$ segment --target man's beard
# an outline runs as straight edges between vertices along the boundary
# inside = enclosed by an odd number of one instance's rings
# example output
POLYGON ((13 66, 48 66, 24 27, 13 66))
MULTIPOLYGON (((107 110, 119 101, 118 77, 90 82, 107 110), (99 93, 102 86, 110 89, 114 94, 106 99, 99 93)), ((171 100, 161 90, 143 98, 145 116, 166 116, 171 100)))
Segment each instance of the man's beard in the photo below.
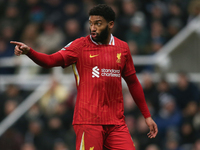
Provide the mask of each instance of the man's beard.
MULTIPOLYGON (((109 34, 108 29, 108 24, 104 30, 102 30, 102 31, 99 35, 98 32, 96 37, 94 38, 96 39, 92 38, 95 42, 101 42, 101 43, 107 39, 109 34)), ((91 31, 90 29, 90 33, 91 35, 91 31)))

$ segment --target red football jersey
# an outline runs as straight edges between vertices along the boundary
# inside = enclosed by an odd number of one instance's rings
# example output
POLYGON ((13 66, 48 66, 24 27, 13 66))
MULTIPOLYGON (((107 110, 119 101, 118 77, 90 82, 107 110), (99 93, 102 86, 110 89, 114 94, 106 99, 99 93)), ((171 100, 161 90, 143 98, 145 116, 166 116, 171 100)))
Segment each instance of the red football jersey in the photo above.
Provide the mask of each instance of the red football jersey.
POLYGON ((110 45, 98 44, 93 41, 90 35, 86 37, 82 37, 70 43, 58 52, 63 56, 65 63, 64 67, 72 65, 75 74, 78 92, 75 107, 73 120, 73 124, 84 124, 113 125, 125 124, 124 115, 124 109, 121 78, 135 73, 135 70, 129 48, 126 42, 124 42, 115 37, 111 35, 110 45))

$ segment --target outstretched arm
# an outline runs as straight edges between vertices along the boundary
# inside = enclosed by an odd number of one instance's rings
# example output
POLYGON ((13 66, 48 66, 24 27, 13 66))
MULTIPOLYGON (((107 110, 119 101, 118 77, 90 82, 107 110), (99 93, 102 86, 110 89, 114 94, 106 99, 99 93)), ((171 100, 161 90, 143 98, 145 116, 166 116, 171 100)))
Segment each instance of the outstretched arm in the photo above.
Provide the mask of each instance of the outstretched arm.
POLYGON ((34 50, 23 43, 14 41, 12 41, 9 43, 17 45, 15 47, 15 55, 19 56, 23 54, 25 54, 37 64, 43 67, 48 68, 54 67, 57 66, 63 66, 64 64, 64 60, 61 54, 58 52, 55 53, 50 55, 45 54, 34 51, 34 50))
POLYGON ((151 117, 151 115, 147 106, 145 99, 144 93, 141 85, 137 78, 136 74, 131 74, 133 75, 130 75, 126 77, 124 77, 125 80, 128 86, 130 92, 134 100, 139 108, 141 112, 145 118, 146 123, 148 126, 150 130, 151 131, 147 134, 149 138, 155 138, 158 132, 157 126, 156 124, 151 117))

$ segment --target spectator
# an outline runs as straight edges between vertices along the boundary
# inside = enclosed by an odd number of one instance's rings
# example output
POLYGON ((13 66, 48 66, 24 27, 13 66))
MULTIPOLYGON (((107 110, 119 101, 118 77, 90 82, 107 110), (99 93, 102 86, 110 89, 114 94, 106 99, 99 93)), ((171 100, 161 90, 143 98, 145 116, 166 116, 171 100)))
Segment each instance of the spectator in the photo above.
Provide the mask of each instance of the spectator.
POLYGON ((177 3, 173 3, 169 4, 169 20, 172 19, 178 19, 183 23, 181 24, 185 25, 187 21, 185 16, 184 11, 181 10, 181 6, 177 3))
POLYGON ((172 89, 172 93, 176 100, 177 105, 181 110, 182 111, 184 110, 190 101, 194 101, 198 102, 199 98, 199 90, 198 88, 194 83, 190 82, 189 78, 185 72, 179 72, 178 76, 177 85, 172 89))
POLYGON ((68 91, 67 91, 66 87, 65 87, 59 83, 58 82, 55 78, 52 78, 51 88, 44 95, 41 99, 39 103, 43 112, 46 116, 52 116, 54 115, 56 110, 56 106, 60 103, 64 102, 66 99, 68 95, 68 91))
POLYGON ((1 31, 2 37, 6 40, 4 41, 8 42, 13 39, 15 38, 16 33, 16 29, 11 25, 7 25, 3 27, 2 27, 1 31))
POLYGON ((117 3, 119 1, 117 0, 103 0, 107 5, 111 5, 117 3))
MULTIPOLYGON (((169 84, 165 79, 162 79, 158 82, 157 86, 158 94, 158 101, 160 101, 161 103, 162 96, 167 94, 168 96, 168 94, 171 95, 171 88, 169 84)), ((161 107, 158 107, 158 111, 160 108, 161 107)))
POLYGON ((154 112, 157 112, 155 111, 159 110, 158 99, 158 93, 155 83, 153 82, 153 78, 151 74, 152 73, 147 72, 143 72, 145 73, 142 73, 142 84, 145 96, 147 103, 150 103, 153 107, 155 109, 154 112))
POLYGON ((166 142, 164 150, 181 150, 179 147, 179 143, 176 139, 172 138, 173 139, 168 139, 166 142))
POLYGON ((131 19, 137 11, 137 3, 136 5, 135 1, 129 0, 123 0, 121 6, 122 12, 120 16, 119 15, 119 19, 118 23, 119 27, 120 30, 117 31, 121 33, 118 33, 120 39, 125 40, 126 40, 126 38, 123 34, 127 32, 127 30, 129 30, 130 29, 131 19))
POLYGON ((165 137, 167 131, 170 127, 177 128, 181 125, 182 117, 181 113, 177 108, 176 103, 174 99, 171 95, 166 94, 162 96, 160 100, 160 106, 161 108, 157 116, 155 116, 155 120, 158 126, 159 132, 160 137, 165 137))
POLYGON ((82 11, 81 4, 82 6, 81 2, 76 3, 72 1, 70 2, 68 2, 64 5, 63 10, 63 16, 61 24, 63 23, 63 20, 67 20, 77 18, 75 19, 79 20, 80 24, 80 26, 81 28, 84 26, 81 26, 81 25, 85 24, 84 23, 86 19, 86 17, 85 13, 82 13, 83 9, 82 11))
POLYGON ((21 94, 20 93, 20 87, 16 85, 12 84, 10 84, 6 87, 6 91, 4 91, 1 95, 1 102, 4 101, 4 102, 8 99, 12 99, 19 103, 23 100, 23 98, 21 94))
POLYGON ((68 43, 71 42, 77 38, 79 38, 79 37, 84 35, 81 31, 80 23, 79 23, 77 19, 70 19, 66 21, 65 24, 64 28, 64 32, 66 36, 66 41, 64 42, 68 43))
POLYGON ((154 53, 160 50, 166 41, 165 29, 161 22, 159 21, 153 21, 151 24, 151 43, 152 47, 150 52, 149 50, 148 53, 154 53))
POLYGON ((180 19, 174 18, 172 20, 171 18, 168 22, 168 24, 167 29, 168 31, 167 34, 168 32, 167 37, 167 41, 171 40, 181 29, 183 25, 180 19))
POLYGON ((183 112, 183 116, 185 121, 188 121, 192 124, 195 114, 197 114, 198 110, 198 106, 197 102, 193 101, 191 101, 191 103, 190 101, 186 107, 183 112))
POLYGON ((200 139, 197 139, 194 144, 194 146, 192 150, 200 150, 200 139))
POLYGON ((63 141, 59 139, 55 141, 57 142, 54 143, 54 149, 52 150, 69 150, 67 146, 64 141, 63 141))
POLYGON ((164 42, 163 42, 161 38, 156 38, 158 39, 153 39, 151 43, 151 53, 155 53, 159 51, 162 47, 164 42))
MULTIPOLYGON (((14 55, 13 52, 13 47, 14 49, 13 45, 8 44, 6 40, 4 38, 0 38, 0 59, 2 58, 6 58, 10 57, 10 58, 14 55)), ((15 72, 15 67, 1 67, 0 65, 0 74, 14 74, 15 72)))
POLYGON ((4 15, 1 19, 0 17, 0 28, 2 33, 3 30, 2 29, 6 28, 8 26, 12 28, 14 28, 15 32, 15 35, 11 38, 15 38, 18 37, 23 26, 22 25, 23 22, 21 17, 20 16, 20 12, 19 8, 15 5, 8 5, 5 9, 4 15))
POLYGON ((12 128, 9 128, 0 138, 0 149, 3 150, 20 150, 20 148, 23 143, 23 137, 20 133, 20 132, 17 131, 12 128))
POLYGON ((66 140, 65 144, 67 145, 70 150, 74 150, 73 149, 75 150, 76 149, 75 144, 76 146, 76 135, 73 129, 73 128, 72 124, 69 130, 66 130, 65 139, 66 140))
POLYGON ((25 143, 22 145, 20 150, 36 150, 35 146, 31 143, 25 143))
POLYGON ((57 104, 55 107, 55 115, 61 119, 64 129, 69 130, 70 130, 70 129, 72 125, 73 113, 73 109, 70 108, 70 106, 66 105, 66 102, 64 102, 57 104))
POLYGON ((44 6, 45 14, 46 18, 52 21, 58 25, 62 19, 63 14, 62 11, 63 7, 65 2, 61 0, 47 0, 49 1, 44 1, 44 6))
POLYGON ((131 19, 130 21, 131 25, 130 30, 127 30, 126 35, 126 41, 132 40, 136 42, 138 47, 138 54, 145 54, 145 47, 149 41, 149 34, 145 27, 145 17, 143 13, 141 12, 137 12, 131 19))
POLYGON ((45 15, 44 7, 43 2, 42 2, 38 0, 26 0, 25 7, 26 8, 23 8, 25 14, 26 12, 26 17, 28 22, 35 23, 42 23, 44 21, 45 15))
POLYGON ((189 11, 189 15, 188 22, 190 22, 193 18, 197 17, 200 13, 200 1, 198 0, 191 0, 189 4, 189 8, 188 6, 189 11))
POLYGON ((158 83, 157 86, 158 91, 160 96, 164 94, 170 94, 171 92, 171 88, 169 84, 165 79, 161 79, 158 83))
POLYGON ((43 26, 43 31, 38 37, 36 41, 38 46, 39 46, 39 48, 41 52, 45 52, 49 54, 54 52, 61 48, 64 41, 65 40, 64 35, 61 30, 57 27, 55 23, 50 20, 49 20, 45 21, 45 22, 43 26))
POLYGON ((4 112, 5 116, 7 116, 11 114, 16 108, 18 104, 15 100, 6 100, 4 107, 4 112))
POLYGON ((29 23, 31 24, 27 24, 23 31, 21 38, 22 42, 27 42, 32 43, 34 44, 30 44, 34 47, 36 46, 34 45, 39 34, 39 25, 35 23, 29 23))
POLYGON ((195 131, 191 123, 189 122, 184 122, 181 127, 181 139, 180 144, 183 146, 181 147, 185 147, 189 145, 190 145, 190 148, 192 144, 195 140, 195 131))
MULTIPOLYGON (((200 111, 198 111, 194 116, 193 121, 192 120, 194 128, 196 132, 196 137, 199 138, 200 138, 200 119, 199 121, 200 115, 200 111)), ((199 108, 197 109, 199 110, 199 108)))
POLYGON ((1 99, 0 104, 0 120, 2 121, 4 119, 5 115, 7 115, 11 113, 14 109, 18 103, 20 103, 23 99, 20 93, 19 88, 18 86, 10 84, 10 85, 7 86, 6 91, 5 91, 0 94, 1 99), (6 108, 4 107, 7 106, 6 108))
POLYGON ((55 116, 56 117, 52 117, 48 119, 47 124, 48 122, 47 127, 47 135, 46 133, 48 144, 46 148, 46 149, 51 150, 53 150, 54 144, 57 140, 57 139, 61 139, 61 140, 65 141, 65 135, 66 131, 64 130, 63 125, 61 119, 55 116))
POLYGON ((25 116, 28 121, 35 120, 39 119, 40 120, 44 119, 44 115, 41 110, 38 103, 37 103, 33 105, 32 106, 26 113, 25 116))
POLYGON ((147 146, 145 150, 160 150, 160 149, 157 145, 153 144, 151 144, 147 146))
POLYGON ((151 22, 156 21, 157 21, 161 22, 163 26, 166 26, 167 22, 166 16, 167 14, 167 9, 166 4, 160 1, 152 1, 148 3, 146 7, 148 16, 147 19, 147 26, 150 27, 151 23, 151 22))
POLYGON ((47 136, 46 138, 45 132, 44 123, 42 121, 38 120, 31 120, 28 125, 28 129, 24 137, 25 142, 29 142, 34 144, 37 150, 43 150, 47 149, 47 147, 49 143, 48 142, 50 141, 47 141, 47 136))
POLYGON ((139 54, 138 50, 139 52, 137 44, 134 40, 130 40, 126 43, 128 43, 130 51, 132 55, 138 55, 139 54))

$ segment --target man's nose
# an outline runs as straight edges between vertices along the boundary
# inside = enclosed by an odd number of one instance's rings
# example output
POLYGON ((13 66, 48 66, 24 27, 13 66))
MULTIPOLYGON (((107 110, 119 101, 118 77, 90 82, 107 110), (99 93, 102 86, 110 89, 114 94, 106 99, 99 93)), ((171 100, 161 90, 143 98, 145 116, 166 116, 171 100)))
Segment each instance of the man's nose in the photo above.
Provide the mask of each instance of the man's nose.
POLYGON ((91 31, 94 32, 97 30, 95 26, 96 25, 91 25, 91 31))

